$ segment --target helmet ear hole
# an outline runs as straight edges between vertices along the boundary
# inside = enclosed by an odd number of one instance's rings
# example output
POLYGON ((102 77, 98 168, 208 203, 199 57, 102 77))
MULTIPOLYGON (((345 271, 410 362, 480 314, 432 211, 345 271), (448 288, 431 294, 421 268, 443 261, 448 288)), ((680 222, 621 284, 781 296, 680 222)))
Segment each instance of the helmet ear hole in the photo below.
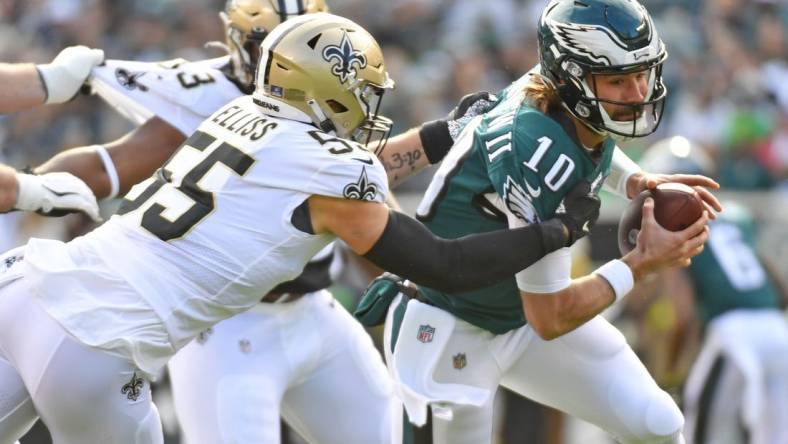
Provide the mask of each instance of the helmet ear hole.
POLYGON ((335 100, 331 99, 327 100, 326 99, 326 103, 331 109, 334 113, 343 113, 348 111, 348 108, 341 103, 335 100))

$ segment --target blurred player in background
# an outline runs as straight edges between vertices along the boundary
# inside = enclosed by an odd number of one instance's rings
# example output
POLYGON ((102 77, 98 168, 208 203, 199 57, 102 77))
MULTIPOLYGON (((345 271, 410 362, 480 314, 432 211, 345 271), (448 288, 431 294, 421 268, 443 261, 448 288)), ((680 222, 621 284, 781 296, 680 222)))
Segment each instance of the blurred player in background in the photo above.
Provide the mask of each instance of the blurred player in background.
MULTIPOLYGON (((570 280, 570 250, 554 252, 518 275, 481 291, 451 294, 426 287, 405 290, 382 279, 371 286, 357 315, 366 322, 380 320, 370 313, 394 296, 387 318, 386 358, 412 422, 423 424, 428 404, 433 410, 433 438, 435 443, 491 443, 493 395, 498 385, 601 426, 622 442, 681 443, 682 414, 669 395, 660 390, 618 331, 597 314, 630 291, 634 281, 653 271, 667 266, 688 265, 691 257, 699 253, 707 235, 704 216, 690 230, 670 234, 653 221, 653 201, 644 208, 646 231, 641 233, 638 256, 609 262, 590 275, 570 280)), ((502 93, 501 102, 485 115, 469 122, 436 174, 416 214, 435 234, 454 237, 506 227, 522 226, 549 218, 572 193, 568 189, 585 182, 585 193, 596 194, 610 174, 617 139, 651 135, 661 120, 666 91, 660 74, 667 53, 646 10, 638 2, 556 0, 545 7, 539 29, 541 72, 529 73, 502 93)), ((647 186, 634 166, 624 175, 619 167, 612 186, 632 196, 647 186)), ((706 203, 718 208, 718 201, 704 192, 706 203)), ((699 179, 713 187, 711 179, 699 179)))
MULTIPOLYGON (((90 74, 92 68, 103 62, 104 56, 103 51, 82 46, 65 48, 48 64, 37 65, 31 64, 0 64, 0 113, 17 112, 45 104, 58 104, 69 100, 75 96, 90 74)), ((83 181, 67 173, 44 174, 40 176, 18 172, 4 165, 0 165, 0 212, 15 210, 36 211, 44 215, 61 215, 71 212, 84 212, 95 220, 100 220, 95 197, 83 181)))
MULTIPOLYGON (((687 442, 699 444, 728 444, 741 443, 760 444, 788 442, 788 325, 780 308, 788 298, 783 281, 756 251, 756 223, 746 208, 732 202, 726 202, 726 211, 710 224, 710 235, 706 250, 694 259, 692 264, 687 270, 667 270, 662 273, 661 281, 686 282, 694 298, 694 310, 703 326, 704 338, 702 348, 685 384, 684 397, 687 442)), ((682 137, 673 137, 656 143, 646 151, 640 165, 653 172, 667 171, 714 176, 716 170, 714 162, 699 146, 682 137)))

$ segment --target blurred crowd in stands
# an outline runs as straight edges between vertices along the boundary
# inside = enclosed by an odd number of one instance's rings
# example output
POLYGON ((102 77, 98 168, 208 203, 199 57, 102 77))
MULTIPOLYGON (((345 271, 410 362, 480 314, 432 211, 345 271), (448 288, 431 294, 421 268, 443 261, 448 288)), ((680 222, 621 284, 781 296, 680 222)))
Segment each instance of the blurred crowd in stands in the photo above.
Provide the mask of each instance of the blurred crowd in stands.
MULTIPOLYGON (((652 138, 638 141, 632 152, 637 159, 638 150, 659 137, 681 134, 703 145, 719 160, 722 185, 739 189, 762 189, 785 184, 788 172, 788 7, 783 0, 643 0, 655 19, 670 54, 665 72, 670 92, 664 125, 652 138)), ((383 45, 389 70, 398 88, 384 100, 385 110, 401 129, 442 115, 466 92, 484 89, 495 91, 537 64, 535 26, 546 0, 329 0, 332 10, 364 24, 383 45)), ((180 57, 192 60, 221 55, 220 50, 204 48, 207 41, 224 39, 217 14, 225 0, 1 0, 0 5, 0 61, 46 61, 64 46, 78 43, 105 49, 109 58, 156 61, 180 57)), ((16 166, 37 164, 60 148, 105 140, 118 135, 129 127, 95 99, 77 100, 71 104, 3 117, 0 127, 0 141, 6 161, 16 166)))

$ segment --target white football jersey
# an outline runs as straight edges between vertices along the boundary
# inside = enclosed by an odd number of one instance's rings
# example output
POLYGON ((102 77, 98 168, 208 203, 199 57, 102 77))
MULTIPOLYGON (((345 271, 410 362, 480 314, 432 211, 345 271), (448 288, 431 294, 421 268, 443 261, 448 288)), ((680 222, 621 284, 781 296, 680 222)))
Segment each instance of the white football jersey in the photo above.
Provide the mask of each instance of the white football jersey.
POLYGON ((107 60, 104 65, 94 68, 89 82, 92 90, 120 113, 139 126, 155 115, 187 135, 192 134, 200 124, 222 106, 244 94, 235 83, 228 79, 221 69, 230 62, 229 56, 193 62, 178 59, 165 62, 145 62, 114 60, 107 60))
MULTIPOLYGON (((278 118, 264 112, 247 95, 227 104, 205 121, 155 176, 135 186, 126 196, 119 213, 93 232, 66 245, 32 240, 24 256, 29 276, 37 281, 37 294, 44 308, 72 334, 86 344, 113 351, 134 360, 142 371, 153 373, 178 349, 211 325, 253 306, 271 288, 298 275, 306 263, 335 237, 309 234, 303 225, 294 226, 294 213, 312 194, 384 202, 388 191, 386 173, 377 158, 358 144, 339 139, 315 129, 301 113, 302 121, 278 118), (86 266, 97 270, 95 255, 106 265, 107 272, 82 273, 86 266), (162 331, 166 331, 167 344, 161 343, 162 331)), ((300 112, 281 103, 281 113, 298 118, 300 112)))

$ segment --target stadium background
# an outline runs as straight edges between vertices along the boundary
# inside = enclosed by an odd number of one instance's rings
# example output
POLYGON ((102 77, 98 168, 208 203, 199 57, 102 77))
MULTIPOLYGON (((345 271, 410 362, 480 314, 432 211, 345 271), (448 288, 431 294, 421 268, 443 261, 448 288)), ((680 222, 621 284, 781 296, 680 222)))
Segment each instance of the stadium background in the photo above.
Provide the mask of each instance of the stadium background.
MULTIPOLYGON (((751 208, 761 225, 760 250, 788 277, 788 110, 788 6, 784 0, 642 0, 655 19, 670 54, 665 70, 669 93, 665 120, 656 135, 623 146, 635 160, 650 143, 670 135, 683 135, 707 148, 719 165, 720 197, 736 200, 751 208)), ((351 18, 366 27, 382 44, 389 72, 398 85, 384 100, 384 112, 396 122, 395 134, 421 122, 444 115, 464 93, 485 89, 495 92, 536 64, 535 23, 546 0, 327 0, 333 12, 351 18)), ((81 44, 105 49, 108 58, 157 61, 179 57, 192 60, 222 55, 220 51, 204 48, 204 42, 224 39, 217 13, 224 5, 224 0, 0 0, 0 61, 49 61, 64 45, 81 44)), ((0 160, 19 168, 37 165, 63 148, 109 141, 128 131, 131 126, 95 97, 81 97, 69 103, 0 117, 0 160)), ((541 410, 504 394, 499 396, 500 418, 496 432, 500 443, 585 443, 608 442, 582 426, 563 424, 559 415, 541 410)), ((4 250, 23 243, 29 236, 68 239, 90 228, 85 218, 48 219, 15 213, 0 217, 0 247, 4 250)), ((617 322, 649 364, 656 351, 650 350, 641 320, 659 332, 671 329, 671 307, 656 302, 619 313, 617 322)), ((582 245, 588 260, 578 264, 579 270, 616 254, 614 229, 624 201, 605 195, 601 221, 590 241, 582 245)), ((411 213, 430 178, 429 170, 403 186, 398 193, 405 209, 411 213)), ((352 307, 362 284, 347 275, 335 289, 343 302, 352 307)), ((678 390, 682 374, 655 375, 667 389, 678 390)), ((26 444, 48 443, 45 433, 22 440, 26 444)), ((178 431, 169 417, 168 431, 174 444, 178 431)), ((160 403, 166 420, 169 413, 165 396, 160 403)), ((299 442, 297 437, 288 437, 286 442, 299 442)), ((687 338, 687 348, 691 350, 693 341, 687 338)))

